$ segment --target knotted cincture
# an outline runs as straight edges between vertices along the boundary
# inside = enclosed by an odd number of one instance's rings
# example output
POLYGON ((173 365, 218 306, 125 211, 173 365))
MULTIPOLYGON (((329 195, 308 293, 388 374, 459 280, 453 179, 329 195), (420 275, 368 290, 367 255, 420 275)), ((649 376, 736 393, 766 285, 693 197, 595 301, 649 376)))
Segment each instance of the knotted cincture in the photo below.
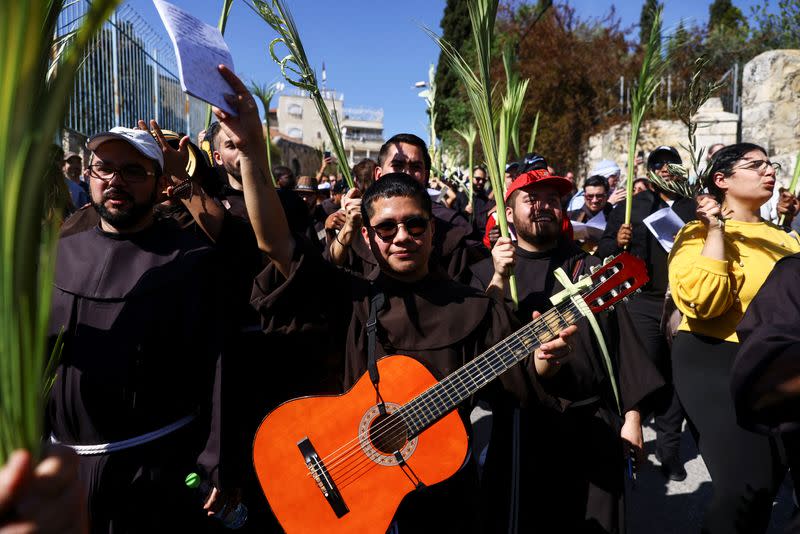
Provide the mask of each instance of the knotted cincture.
POLYGON ((565 289, 550 298, 551 303, 556 306, 570 299, 575 305, 577 309, 588 321, 593 331, 604 358, 604 361, 611 384, 617 406, 618 412, 621 416, 621 404, 617 385, 611 360, 600 328, 595 316, 581 295, 580 291, 592 286, 592 280, 590 276, 586 275, 577 282, 573 284, 569 276, 559 267, 553 272, 556 279, 565 289))

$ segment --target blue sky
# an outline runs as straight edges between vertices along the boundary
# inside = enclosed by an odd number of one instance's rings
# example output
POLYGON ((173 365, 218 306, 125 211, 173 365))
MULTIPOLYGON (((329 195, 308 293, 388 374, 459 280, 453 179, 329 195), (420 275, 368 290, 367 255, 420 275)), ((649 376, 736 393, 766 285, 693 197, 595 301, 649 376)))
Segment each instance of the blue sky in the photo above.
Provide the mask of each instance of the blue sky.
MULTIPOLYGON (((286 0, 294 16, 310 61, 319 72, 324 61, 327 71, 328 87, 344 93, 346 107, 384 108, 384 125, 386 137, 401 132, 413 132, 427 140, 425 105, 413 87, 415 81, 427 79, 428 64, 438 61, 438 47, 419 28, 425 24, 440 33, 439 25, 446 0, 346 0, 332 1, 286 0)), ((279 68, 269 58, 267 47, 274 35, 273 31, 242 2, 234 2, 225 36, 234 60, 236 72, 244 78, 262 83, 280 80, 279 68)), ((623 28, 630 28, 638 36, 638 22, 642 1, 570 0, 580 18, 603 17, 614 4, 623 28)), ((682 18, 703 25, 707 19, 709 0, 665 0, 665 29, 674 28, 682 18)), ((170 0, 210 24, 216 26, 222 4, 221 0, 170 0)), ((151 0, 126 0, 159 33, 168 38, 151 0)), ((752 0, 733 0, 748 17, 751 7, 760 3, 752 0)))

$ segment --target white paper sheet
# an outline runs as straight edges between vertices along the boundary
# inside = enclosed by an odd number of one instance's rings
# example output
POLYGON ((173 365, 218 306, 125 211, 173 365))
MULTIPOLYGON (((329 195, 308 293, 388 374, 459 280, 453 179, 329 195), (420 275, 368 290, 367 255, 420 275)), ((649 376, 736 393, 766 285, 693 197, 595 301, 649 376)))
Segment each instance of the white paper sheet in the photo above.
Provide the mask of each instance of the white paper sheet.
POLYGON ((675 236, 685 223, 669 206, 655 212, 643 220, 644 223, 650 231, 658 240, 668 254, 673 246, 675 236))
POLYGON ((571 221, 573 228, 573 236, 575 240, 585 240, 590 239, 593 241, 599 241, 603 234, 606 224, 605 214, 601 211, 599 213, 584 223, 576 221, 571 221))
POLYGON ((229 50, 219 30, 203 22, 187 12, 163 0, 153 0, 173 44, 177 60, 181 84, 183 91, 215 106, 232 115, 237 115, 226 102, 224 96, 233 92, 229 85, 218 71, 218 64, 224 64, 233 70, 233 61, 229 50))

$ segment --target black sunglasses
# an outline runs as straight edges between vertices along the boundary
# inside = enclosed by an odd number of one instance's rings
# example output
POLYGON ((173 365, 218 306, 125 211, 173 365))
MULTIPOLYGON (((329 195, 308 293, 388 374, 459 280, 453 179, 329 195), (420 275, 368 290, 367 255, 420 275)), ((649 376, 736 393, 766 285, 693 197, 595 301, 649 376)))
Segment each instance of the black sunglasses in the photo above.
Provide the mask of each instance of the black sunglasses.
POLYGON ((384 221, 373 226, 370 226, 375 232, 378 237, 385 241, 392 239, 397 235, 399 226, 402 225, 405 227, 407 233, 413 237, 419 237, 424 234, 428 227, 430 219, 420 216, 413 216, 399 222, 391 221, 384 221))
POLYGON ((655 170, 659 170, 666 166, 667 166, 671 164, 676 164, 675 162, 661 161, 657 161, 652 164, 653 169, 655 170))

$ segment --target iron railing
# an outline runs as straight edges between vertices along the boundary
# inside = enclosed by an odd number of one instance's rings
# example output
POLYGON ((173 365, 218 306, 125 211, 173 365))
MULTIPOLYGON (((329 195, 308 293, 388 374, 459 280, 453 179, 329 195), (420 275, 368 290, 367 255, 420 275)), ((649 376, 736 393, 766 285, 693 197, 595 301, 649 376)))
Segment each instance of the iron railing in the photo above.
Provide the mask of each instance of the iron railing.
MULTIPOLYGON (((119 126, 135 127, 138 119, 156 119, 161 127, 193 136, 204 128, 207 106, 203 101, 187 95, 181 90, 176 59, 171 43, 153 30, 130 5, 121 5, 97 34, 88 47, 77 75, 65 120, 64 126, 87 136, 119 126)), ((56 37, 62 37, 77 29, 90 4, 90 0, 75 0, 66 4, 59 17, 56 37)))

